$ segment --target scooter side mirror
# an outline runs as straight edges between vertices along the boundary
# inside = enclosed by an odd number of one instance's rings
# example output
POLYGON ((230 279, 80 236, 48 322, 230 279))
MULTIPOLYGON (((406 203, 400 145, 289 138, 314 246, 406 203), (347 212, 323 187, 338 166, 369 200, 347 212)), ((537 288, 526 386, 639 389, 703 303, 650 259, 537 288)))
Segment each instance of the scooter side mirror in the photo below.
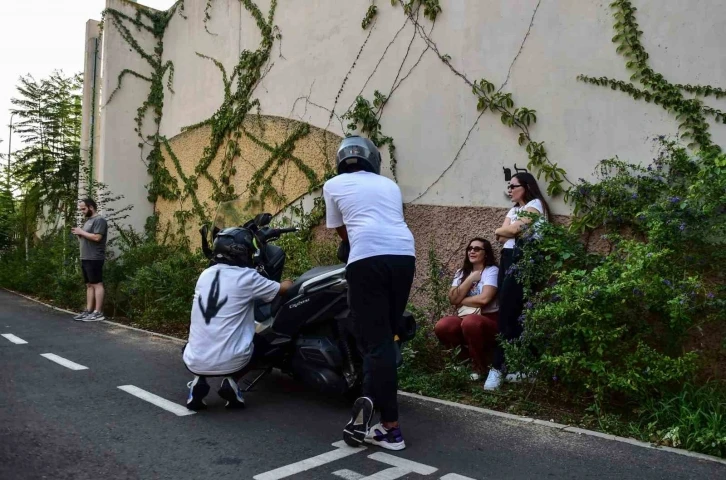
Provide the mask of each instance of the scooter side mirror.
POLYGON ((272 215, 269 213, 264 213, 256 215, 253 221, 259 227, 263 227, 269 225, 272 219, 272 215))

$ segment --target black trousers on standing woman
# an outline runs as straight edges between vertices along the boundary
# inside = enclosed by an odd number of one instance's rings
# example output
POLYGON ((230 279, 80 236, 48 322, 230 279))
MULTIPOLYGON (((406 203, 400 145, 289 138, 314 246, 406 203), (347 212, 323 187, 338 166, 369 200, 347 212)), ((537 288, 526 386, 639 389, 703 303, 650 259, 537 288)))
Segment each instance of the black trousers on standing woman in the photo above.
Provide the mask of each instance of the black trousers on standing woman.
MULTIPOLYGON (((498 293, 499 309, 498 324, 499 332, 506 341, 518 338, 522 332, 522 326, 519 319, 524 306, 524 287, 518 280, 515 272, 509 270, 520 257, 520 251, 515 245, 515 248, 503 248, 501 253, 498 282, 498 293)), ((501 372, 505 364, 504 352, 501 346, 497 343, 492 366, 501 372)))

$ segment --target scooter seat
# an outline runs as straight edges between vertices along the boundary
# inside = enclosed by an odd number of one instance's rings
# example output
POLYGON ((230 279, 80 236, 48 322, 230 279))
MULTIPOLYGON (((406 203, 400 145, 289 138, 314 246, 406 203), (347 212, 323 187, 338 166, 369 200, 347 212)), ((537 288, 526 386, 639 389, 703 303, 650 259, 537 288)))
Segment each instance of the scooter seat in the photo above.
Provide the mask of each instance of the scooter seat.
POLYGON ((318 276, 331 272, 345 268, 345 264, 340 264, 336 265, 315 267, 305 272, 296 279, 290 289, 286 292, 285 301, 286 301, 295 297, 299 294, 301 288, 304 283, 318 276))

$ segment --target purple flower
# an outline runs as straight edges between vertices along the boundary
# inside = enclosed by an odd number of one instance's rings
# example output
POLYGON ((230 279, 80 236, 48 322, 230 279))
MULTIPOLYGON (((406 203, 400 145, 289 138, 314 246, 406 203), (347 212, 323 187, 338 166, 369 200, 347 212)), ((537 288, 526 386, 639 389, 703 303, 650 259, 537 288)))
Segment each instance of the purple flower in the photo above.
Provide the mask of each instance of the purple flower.
POLYGON ((525 304, 525 308, 528 309, 532 309, 533 307, 533 306, 532 302, 528 302, 525 304))
POLYGON ((669 280, 665 279, 661 282, 665 285, 668 286, 672 286, 672 284, 669 280))
POLYGON ((711 292, 710 292, 705 296, 709 299, 711 299, 715 298, 715 294, 711 292))
POLYGON ((686 227, 686 224, 685 223, 681 223, 679 227, 680 232, 681 231, 684 231, 686 227))
POLYGON ((638 194, 637 193, 633 193, 631 196, 632 199, 636 199, 638 198, 638 194))
POLYGON ((517 319, 520 324, 520 325, 524 325, 525 319, 526 319, 526 315, 525 314, 521 314, 517 319))
POLYGON ((648 171, 652 171, 652 165, 648 165, 647 169, 648 171))
POLYGON ((652 258, 653 254, 654 253, 650 252, 646 254, 646 257, 650 258, 651 256, 652 258))
POLYGON ((672 203, 677 203, 681 200, 680 197, 676 196, 672 197, 670 197, 669 200, 672 203))
POLYGON ((552 378, 553 381, 556 382, 559 380, 558 376, 556 375, 555 374, 552 378))

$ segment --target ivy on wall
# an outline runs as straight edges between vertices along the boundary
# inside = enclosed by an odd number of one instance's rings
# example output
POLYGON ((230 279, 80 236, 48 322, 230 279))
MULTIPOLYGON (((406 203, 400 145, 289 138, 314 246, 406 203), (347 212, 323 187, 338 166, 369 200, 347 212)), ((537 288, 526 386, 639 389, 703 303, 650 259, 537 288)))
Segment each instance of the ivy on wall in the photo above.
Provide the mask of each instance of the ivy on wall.
POLYGON ((610 6, 615 10, 614 17, 616 21, 613 27, 616 33, 612 41, 618 45, 617 52, 627 59, 626 67, 634 72, 630 80, 639 82, 644 88, 640 89, 632 83, 604 77, 578 76, 578 80, 601 86, 608 86, 614 90, 620 90, 635 99, 655 103, 677 117, 682 138, 690 139, 689 148, 697 148, 707 152, 719 153, 722 148, 713 143, 709 129, 708 117, 712 117, 718 122, 726 124, 726 113, 706 105, 700 98, 687 98, 683 92, 708 97, 723 98, 726 94, 726 90, 710 86, 673 84, 661 74, 654 71, 648 62, 649 56, 641 42, 642 33, 636 19, 636 9, 630 0, 615 0, 610 6))
POLYGON ((179 6, 184 6, 182 2, 176 4, 167 12, 160 12, 135 4, 137 14, 133 17, 115 9, 106 9, 102 14, 102 26, 110 20, 125 42, 148 63, 152 71, 151 75, 147 76, 130 69, 123 69, 118 76, 117 86, 110 94, 106 104, 110 103, 121 88, 124 78, 128 75, 150 82, 149 96, 138 109, 135 119, 135 130, 140 140, 139 147, 146 145, 152 147, 146 159, 146 165, 152 180, 147 187, 149 201, 155 202, 158 196, 168 200, 179 199, 179 188, 177 183, 165 167, 161 149, 162 140, 159 131, 164 106, 164 77, 169 73, 167 85, 172 93, 174 67, 172 62, 163 62, 163 36, 166 28, 179 6), (156 42, 153 52, 147 52, 135 38, 127 24, 135 27, 137 31, 144 31, 150 33, 156 42), (155 126, 153 134, 145 136, 143 132, 143 122, 150 109, 152 111, 155 126))
MULTIPOLYGON (((138 133, 144 144, 152 146, 146 162, 153 180, 149 186, 149 199, 178 200, 183 206, 185 199, 192 198, 192 211, 180 211, 177 220, 185 223, 194 216, 204 223, 208 220, 207 207, 196 195, 199 177, 204 177, 212 186, 212 202, 222 202, 237 198, 242 192, 235 192, 233 179, 237 171, 235 161, 241 156, 239 142, 243 136, 270 153, 268 160, 253 173, 245 191, 249 194, 250 202, 288 204, 288 198, 272 184, 284 164, 291 163, 307 178, 310 192, 316 189, 334 173, 328 163, 323 178, 293 154, 296 142, 310 134, 310 126, 301 123, 281 145, 269 145, 244 126, 250 112, 256 112, 263 133, 259 100, 253 97, 254 91, 271 67, 270 60, 273 43, 282 36, 273 22, 278 0, 272 0, 267 18, 252 0, 239 0, 254 19, 261 34, 261 42, 256 50, 244 50, 230 74, 219 61, 198 52, 200 58, 213 62, 222 74, 224 97, 222 104, 211 118, 181 130, 207 126, 211 128, 210 139, 193 174, 185 175, 167 141, 158 135, 163 106, 163 80, 168 72, 167 86, 172 93, 174 67, 171 62, 162 63, 164 32, 176 10, 185 19, 183 0, 167 12, 160 13, 138 6, 135 18, 113 10, 105 11, 125 40, 152 68, 152 74, 147 76, 126 68, 119 74, 118 85, 110 97, 110 102, 127 74, 151 83, 149 97, 139 109, 136 119, 138 133), (131 27, 150 32, 158 42, 153 52, 145 52, 131 34, 131 27), (153 110, 156 132, 144 138, 141 127, 148 110, 153 110), (222 148, 223 152, 220 178, 210 175, 209 168, 222 148), (176 177, 164 166, 163 146, 176 171, 176 177)), ((411 74, 426 53, 431 51, 457 76, 471 88, 480 116, 489 111, 499 116, 503 124, 518 131, 518 143, 525 148, 529 161, 527 167, 546 180, 548 195, 555 196, 564 193, 567 202, 570 182, 565 171, 549 158, 544 142, 535 140, 530 131, 538 119, 536 110, 516 105, 512 93, 503 92, 512 69, 528 37, 540 4, 536 4, 530 25, 503 84, 498 88, 488 79, 472 80, 452 65, 450 56, 441 52, 430 36, 442 10, 438 0, 392 0, 391 5, 400 4, 406 16, 406 21, 384 52, 369 80, 404 27, 410 22, 415 27, 408 49, 388 95, 376 90, 371 101, 359 94, 353 103, 338 119, 347 121, 347 131, 358 130, 380 147, 388 147, 394 179, 397 175, 394 139, 384 134, 380 123, 384 108, 396 90, 411 74), (402 72, 416 37, 422 38, 427 47, 406 74, 402 72), (431 22, 428 31, 419 20, 420 14, 431 22)), ((672 84, 649 67, 647 54, 640 41, 642 34, 635 19, 636 10, 628 0, 613 1, 616 21, 614 42, 618 43, 618 52, 628 58, 627 66, 635 71, 631 80, 640 82, 643 87, 605 77, 598 78, 580 75, 579 80, 623 91, 635 98, 659 104, 678 117, 683 136, 692 138, 692 147, 720 150, 711 140, 707 118, 726 123, 726 113, 705 104, 698 98, 686 98, 684 93, 721 98, 726 96, 725 90, 709 86, 672 84)), ((371 35, 378 13, 376 2, 372 0, 361 23, 361 28, 370 30, 351 68, 347 73, 330 113, 330 120, 336 115, 335 107, 348 79, 371 35)), ((451 164, 415 201, 427 193, 443 176, 458 158, 475 126, 475 122, 451 164)), ((203 20, 206 31, 212 35, 207 26, 212 14, 214 0, 206 0, 203 20)))

